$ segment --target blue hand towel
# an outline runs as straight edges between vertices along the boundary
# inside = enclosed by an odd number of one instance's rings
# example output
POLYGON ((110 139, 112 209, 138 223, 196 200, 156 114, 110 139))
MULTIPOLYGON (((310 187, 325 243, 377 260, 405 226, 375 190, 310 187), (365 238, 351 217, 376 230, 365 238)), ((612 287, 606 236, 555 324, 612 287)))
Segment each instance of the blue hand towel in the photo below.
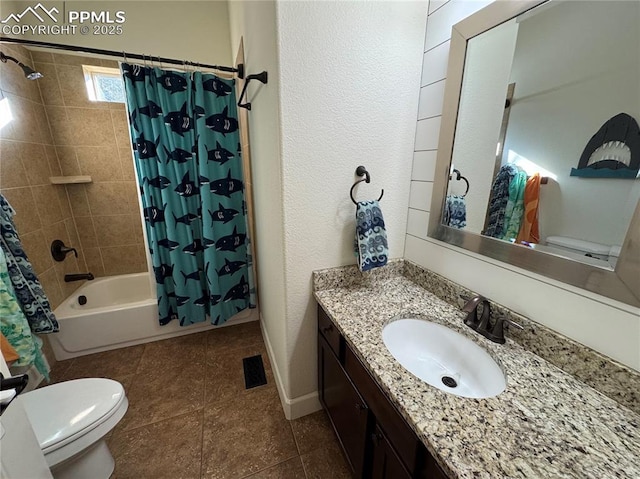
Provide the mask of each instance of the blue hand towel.
POLYGON ((356 209, 356 224, 355 251, 360 271, 364 272, 376 267, 380 267, 386 265, 388 257, 388 246, 384 220, 379 204, 377 200, 358 202, 356 209))
POLYGON ((454 228, 461 229, 466 226, 466 204, 464 196, 448 195, 446 201, 444 215, 444 223, 449 226, 454 228))

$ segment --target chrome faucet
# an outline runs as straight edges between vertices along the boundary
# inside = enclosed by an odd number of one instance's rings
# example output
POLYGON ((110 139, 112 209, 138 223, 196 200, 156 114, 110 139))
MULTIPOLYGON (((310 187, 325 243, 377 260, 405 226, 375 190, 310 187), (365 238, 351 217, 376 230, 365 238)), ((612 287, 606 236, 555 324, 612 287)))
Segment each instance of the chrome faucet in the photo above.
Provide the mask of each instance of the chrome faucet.
POLYGON ((525 329, 521 325, 505 318, 497 318, 492 324, 490 319, 491 313, 490 302, 486 299, 478 294, 467 301, 461 310, 468 313, 464 320, 465 324, 486 338, 494 342, 501 344, 505 344, 504 329, 505 323, 520 329, 525 329), (478 308, 482 304, 482 310, 478 318, 478 308))

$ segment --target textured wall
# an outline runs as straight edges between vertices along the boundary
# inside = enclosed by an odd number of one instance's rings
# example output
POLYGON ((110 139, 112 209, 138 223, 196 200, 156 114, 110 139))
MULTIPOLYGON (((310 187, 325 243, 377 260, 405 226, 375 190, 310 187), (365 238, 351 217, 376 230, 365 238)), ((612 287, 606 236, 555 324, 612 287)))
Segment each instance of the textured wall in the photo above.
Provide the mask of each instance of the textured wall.
MULTIPOLYGON (((41 98, 38 81, 26 81, 21 69, 13 63, 0 64, 0 89, 10 103, 14 119, 0 130, 0 190, 16 211, 15 222, 25 250, 54 308, 81 284, 63 282, 64 274, 86 270, 82 251, 78 260, 71 255, 63 262, 54 262, 50 253, 50 244, 55 239, 61 239, 67 244, 78 244, 77 235, 65 187, 50 184, 49 177, 61 173, 55 147, 41 98)), ((33 64, 30 52, 22 47, 2 44, 0 48, 6 55, 15 57, 27 65, 33 64)))
POLYGON ((355 263, 353 248, 355 208, 349 197, 356 167, 362 163, 369 169, 372 182, 358 186, 357 197, 364 200, 379 197, 381 187, 386 191, 381 205, 385 218, 391 259, 403 254, 413 140, 417 113, 421 49, 428 2, 282 2, 277 5, 280 67, 286 282, 287 356, 291 364, 288 397, 297 398, 316 392, 316 305, 312 295, 311 274, 313 270, 355 263))
POLYGON ((84 253, 88 269, 96 276, 113 275, 146 271, 147 267, 135 176, 125 108, 124 103, 95 102, 88 99, 82 65, 98 65, 118 68, 117 62, 87 57, 44 52, 33 52, 34 68, 45 75, 39 82, 50 127, 63 175, 91 175, 93 183, 66 186, 82 249, 84 253))
POLYGON ((282 399, 286 402, 283 391, 289 384, 288 376, 289 366, 286 345, 286 334, 284 260, 283 202, 280 145, 279 86, 276 26, 276 7, 273 1, 231 2, 229 6, 232 47, 235 56, 241 36, 244 38, 245 62, 248 72, 252 73, 267 70, 269 74, 269 85, 261 85, 251 81, 246 97, 252 102, 252 111, 248 114, 251 152, 256 230, 256 248, 260 315, 266 339, 271 349, 271 357, 282 399))
MULTIPOLYGON (((436 115, 433 119, 417 121, 416 150, 425 150, 414 155, 414 174, 411 188, 421 188, 424 193, 418 208, 415 204, 410 204, 405 253, 406 258, 447 277, 571 338, 595 349, 636 369, 640 369, 640 310, 609 299, 454 247, 426 237, 440 120, 436 115)), ((432 2, 427 23, 421 96, 427 95, 432 85, 445 79, 451 26, 489 3, 451 0, 447 2, 432 2)), ((442 105, 442 96, 431 99, 436 105, 442 105)))

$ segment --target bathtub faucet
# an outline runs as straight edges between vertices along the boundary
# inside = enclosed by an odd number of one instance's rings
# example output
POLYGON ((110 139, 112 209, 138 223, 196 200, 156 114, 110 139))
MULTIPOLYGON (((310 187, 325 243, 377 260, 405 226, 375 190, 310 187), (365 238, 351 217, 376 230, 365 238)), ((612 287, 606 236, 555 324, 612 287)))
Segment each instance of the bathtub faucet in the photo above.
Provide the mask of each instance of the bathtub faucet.
POLYGON ((88 272, 88 273, 71 274, 67 274, 63 277, 65 282, 70 282, 84 280, 92 280, 94 279, 94 275, 92 273, 88 272))

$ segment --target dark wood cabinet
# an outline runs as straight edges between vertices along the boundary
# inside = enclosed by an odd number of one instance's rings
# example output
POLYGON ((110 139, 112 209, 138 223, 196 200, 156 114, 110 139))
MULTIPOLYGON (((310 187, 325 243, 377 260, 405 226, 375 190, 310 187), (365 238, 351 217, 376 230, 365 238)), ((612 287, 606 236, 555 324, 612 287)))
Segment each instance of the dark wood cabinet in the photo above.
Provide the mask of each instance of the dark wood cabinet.
POLYGON ((411 479, 412 476, 408 473, 402 462, 391 445, 387 438, 378 425, 376 425, 375 430, 371 437, 371 465, 372 467, 370 475, 371 479, 411 479))
POLYGON ((369 409, 345 373, 336 357, 323 337, 320 337, 318 349, 319 359, 319 372, 320 396, 321 401, 339 438, 344 451, 355 477, 362 477, 364 462, 367 428, 369 409))
POLYGON ((447 479, 415 433, 386 396, 342 336, 324 310, 318 307, 318 383, 320 400, 328 415, 352 469, 355 479, 447 479))

